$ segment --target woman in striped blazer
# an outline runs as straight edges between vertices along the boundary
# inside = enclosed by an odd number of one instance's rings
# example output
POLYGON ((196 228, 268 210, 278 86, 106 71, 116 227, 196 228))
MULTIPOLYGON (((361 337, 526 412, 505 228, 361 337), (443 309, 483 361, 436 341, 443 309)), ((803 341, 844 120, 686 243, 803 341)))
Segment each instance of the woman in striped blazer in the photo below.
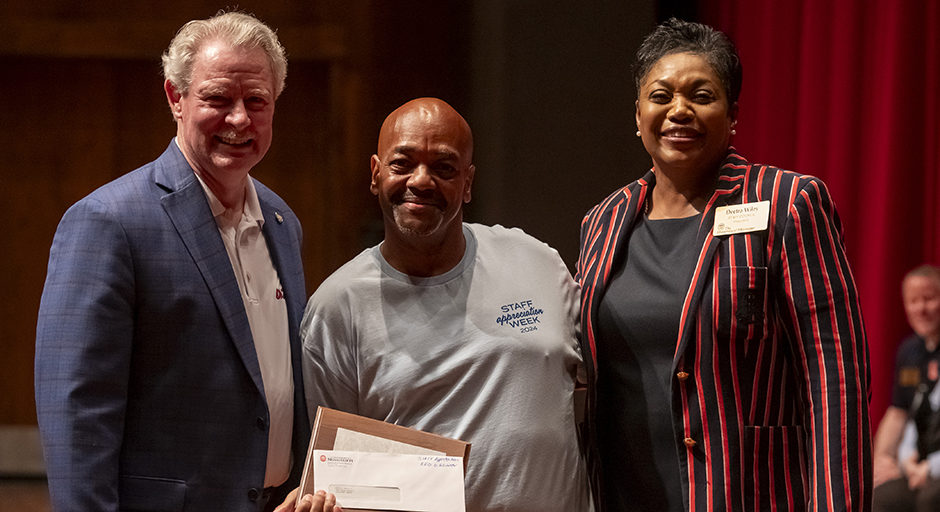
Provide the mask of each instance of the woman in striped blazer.
POLYGON ((736 124, 742 73, 736 48, 722 33, 705 26, 673 19, 656 28, 640 47, 635 64, 637 133, 652 159, 654 169, 596 205, 583 220, 577 273, 582 289, 582 340, 589 380, 585 443, 599 510, 869 510, 871 501, 871 450, 868 353, 857 292, 843 245, 841 222, 825 185, 819 179, 745 161, 728 143, 736 124))

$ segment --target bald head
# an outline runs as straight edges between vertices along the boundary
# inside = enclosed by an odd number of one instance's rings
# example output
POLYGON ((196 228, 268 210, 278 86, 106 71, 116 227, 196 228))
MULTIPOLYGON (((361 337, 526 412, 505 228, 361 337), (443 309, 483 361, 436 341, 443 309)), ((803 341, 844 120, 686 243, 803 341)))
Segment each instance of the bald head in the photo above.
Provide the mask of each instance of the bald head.
POLYGON ((390 264, 400 271, 413 276, 431 276, 450 269, 460 261, 465 247, 462 224, 463 204, 469 202, 475 169, 472 163, 472 135, 467 122, 447 103, 435 98, 420 98, 404 104, 387 117, 380 131, 377 153, 371 157, 372 179, 370 189, 377 197, 383 213, 386 230, 382 253, 390 264))
POLYGON ((929 265, 922 265, 909 272, 905 277, 902 283, 902 297, 909 324, 914 331, 923 338, 929 349, 934 350, 940 343, 940 268, 929 265))
POLYGON ((471 129, 465 119, 447 103, 437 98, 419 98, 406 103, 391 113, 385 120, 380 131, 377 150, 377 154, 381 155, 389 150, 390 146, 400 141, 400 133, 420 131, 440 141, 445 141, 456 149, 464 160, 462 166, 469 166, 472 161, 473 141, 471 129))

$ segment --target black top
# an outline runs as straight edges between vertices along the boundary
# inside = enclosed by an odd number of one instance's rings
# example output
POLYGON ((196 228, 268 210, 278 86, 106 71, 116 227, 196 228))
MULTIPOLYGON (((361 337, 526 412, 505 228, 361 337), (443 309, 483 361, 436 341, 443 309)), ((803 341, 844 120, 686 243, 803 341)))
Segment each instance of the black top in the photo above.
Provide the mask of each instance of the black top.
POLYGON ((911 407, 914 396, 919 385, 926 382, 936 382, 938 375, 930 375, 938 372, 938 361, 940 361, 940 349, 928 351, 922 338, 916 334, 912 334, 903 341, 899 347, 896 354, 894 382, 891 405, 908 411, 911 407), (932 360, 934 368, 930 369, 932 360))
POLYGON ((698 253, 695 242, 701 215, 682 219, 638 220, 629 239, 626 262, 612 277, 599 306, 596 343, 597 357, 597 434, 604 480, 603 486, 610 509, 616 511, 648 510, 667 511, 684 511, 676 436, 681 434, 673 431, 670 386, 682 307, 691 279, 698 253))

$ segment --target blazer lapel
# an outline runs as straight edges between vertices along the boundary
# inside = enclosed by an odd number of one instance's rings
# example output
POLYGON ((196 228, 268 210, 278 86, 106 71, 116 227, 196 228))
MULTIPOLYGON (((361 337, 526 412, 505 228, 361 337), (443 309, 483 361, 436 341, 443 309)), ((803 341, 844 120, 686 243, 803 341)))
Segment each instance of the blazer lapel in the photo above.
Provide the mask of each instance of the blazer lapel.
POLYGON ((302 461, 308 447, 310 428, 302 378, 301 350, 299 328, 307 299, 300 250, 300 233, 298 221, 277 196, 258 181, 254 181, 264 218, 263 233, 275 268, 279 277, 287 307, 291 350, 291 359, 294 389, 294 430, 292 444, 295 462, 291 480, 297 485, 299 478, 299 470, 303 467, 296 461, 302 461))
MULTIPOLYGON (((591 282, 590 286, 592 291, 586 302, 582 300, 582 307, 589 308, 590 314, 582 316, 589 322, 596 318, 601 299, 605 291, 613 269, 619 268, 626 254, 630 230, 645 201, 646 195, 655 182, 655 174, 649 172, 638 181, 638 187, 626 191, 625 195, 615 195, 599 207, 605 212, 588 227, 587 231, 593 238, 585 241, 588 250, 583 256, 584 277, 591 282)), ((588 333, 588 339, 592 360, 596 366, 595 325, 584 325, 582 331, 588 333)))
POLYGON ((726 160, 726 164, 722 166, 718 180, 718 185, 707 205, 700 224, 697 236, 696 246, 701 247, 692 278, 683 306, 680 320, 678 341, 674 361, 674 371, 680 361, 678 356, 684 352, 695 326, 695 317, 699 308, 706 285, 709 281, 712 274, 711 270, 716 252, 724 238, 718 238, 713 235, 713 230, 716 208, 736 203, 741 195, 741 189, 743 182, 743 175, 733 172, 726 160))
POLYGON ((257 181, 255 183, 264 218, 264 226, 263 230, 272 260, 272 263, 278 274, 287 306, 292 359, 295 380, 300 386, 300 357, 299 328, 306 302, 306 293, 301 256, 297 250, 301 242, 296 238, 295 231, 285 221, 285 211, 279 211, 268 199, 268 194, 273 194, 257 181))
POLYGON ((171 192, 160 199, 162 205, 202 275, 237 351, 258 389, 263 395, 263 387, 258 359, 240 290, 226 250, 203 189, 176 144, 172 142, 170 147, 158 161, 156 173, 157 184, 171 192))
POLYGON ((285 297, 287 301, 291 324, 291 331, 299 324, 301 319, 295 317, 298 312, 298 304, 301 313, 306 301, 306 291, 302 281, 292 278, 291 273, 297 271, 302 272, 302 263, 296 250, 300 245, 300 240, 294 240, 293 233, 284 222, 284 212, 279 211, 267 201, 267 192, 263 193, 260 183, 254 182, 258 192, 264 219, 264 226, 263 230, 272 260, 272 263, 278 274, 285 297))

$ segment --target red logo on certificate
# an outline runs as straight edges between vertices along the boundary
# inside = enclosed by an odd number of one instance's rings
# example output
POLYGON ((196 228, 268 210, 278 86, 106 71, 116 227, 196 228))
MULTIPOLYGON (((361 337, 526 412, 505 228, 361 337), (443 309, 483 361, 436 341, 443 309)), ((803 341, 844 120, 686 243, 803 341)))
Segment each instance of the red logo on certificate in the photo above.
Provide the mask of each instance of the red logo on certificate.
POLYGON ((321 454, 320 456, 320 460, 321 462, 325 462, 326 460, 326 456, 321 454))

